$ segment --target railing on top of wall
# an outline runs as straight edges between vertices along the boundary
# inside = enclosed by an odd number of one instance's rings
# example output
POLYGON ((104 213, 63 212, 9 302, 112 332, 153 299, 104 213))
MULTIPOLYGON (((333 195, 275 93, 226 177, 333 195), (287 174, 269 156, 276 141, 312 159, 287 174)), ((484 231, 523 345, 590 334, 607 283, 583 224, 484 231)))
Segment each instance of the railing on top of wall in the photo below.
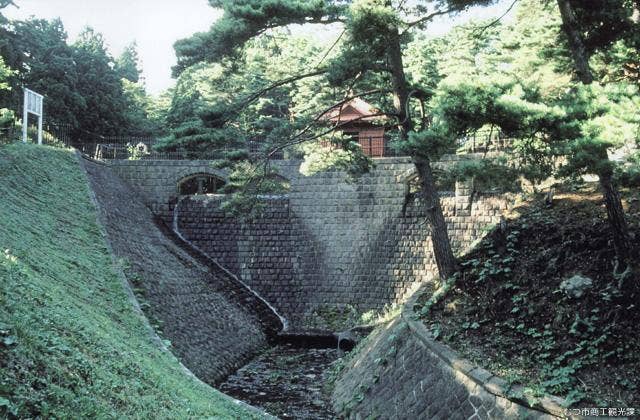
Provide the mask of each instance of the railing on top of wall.
MULTIPOLYGON (((88 149, 93 149, 91 154, 94 159, 103 160, 121 159, 140 160, 210 160, 222 158, 225 152, 234 150, 230 148, 222 148, 214 150, 196 151, 185 150, 173 151, 163 151, 155 150, 154 145, 158 142, 153 138, 127 137, 120 137, 118 138, 106 138, 101 142, 89 143, 88 149)), ((264 153, 261 143, 257 142, 249 142, 248 147, 249 154, 253 156, 258 156, 264 153)), ((284 153, 281 151, 273 154, 270 158, 275 160, 284 158, 284 153)))
POLYGON ((458 140, 458 152, 477 153, 492 151, 502 151, 512 149, 515 138, 506 135, 499 130, 480 130, 461 137, 458 140))
MULTIPOLYGON (((513 145, 513 138, 508 137, 497 130, 481 130, 459 138, 456 145, 458 153, 480 153, 490 151, 501 151, 510 149, 513 145)), ((386 136, 371 137, 359 137, 357 141, 362 148, 365 155, 372 157, 389 157, 406 156, 395 147, 393 140, 386 136)))
MULTIPOLYGON (((63 124, 52 123, 45 123, 43 140, 47 144, 63 144, 67 146, 74 147, 86 155, 98 160, 210 160, 222 158, 224 153, 232 150, 224 148, 216 150, 194 151, 158 151, 153 147, 159 142, 155 137, 143 136, 101 136, 87 133, 83 135, 84 139, 74 139, 72 126, 63 124), (87 138, 93 138, 87 142, 87 138)), ((513 144, 513 139, 504 135, 498 130, 481 130, 460 138, 457 143, 457 153, 479 153, 491 151, 501 151, 510 149, 513 144)), ((387 136, 359 137, 357 140, 365 155, 375 158, 407 156, 394 145, 394 140, 387 136)), ((253 141, 248 144, 248 153, 255 157, 266 154, 263 144, 258 141, 253 141)), ((11 127, 0 134, 3 138, 16 137, 20 130, 15 127, 11 127)), ((288 155, 280 151, 269 158, 273 159, 289 159, 288 155)), ((30 137, 34 137, 36 133, 29 130, 30 137)))

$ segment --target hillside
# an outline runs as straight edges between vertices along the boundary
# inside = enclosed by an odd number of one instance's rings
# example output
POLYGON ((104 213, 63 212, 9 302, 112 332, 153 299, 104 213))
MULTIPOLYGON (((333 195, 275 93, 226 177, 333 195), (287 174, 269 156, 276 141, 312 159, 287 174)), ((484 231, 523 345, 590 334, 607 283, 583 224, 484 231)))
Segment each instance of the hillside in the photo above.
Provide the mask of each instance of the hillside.
MULTIPOLYGON (((595 185, 588 185, 558 194, 552 206, 546 206, 542 198, 523 204, 510 215, 502 229, 496 228, 468 254, 462 258, 462 268, 454 285, 441 301, 423 313, 423 321, 435 336, 478 364, 514 383, 521 383, 528 387, 528 398, 548 392, 565 397, 577 407, 638 407, 640 403, 640 340, 637 334, 640 312, 638 304, 638 275, 628 277, 622 293, 617 287, 621 277, 614 275, 614 250, 602 198, 595 185)), ((640 244, 640 204, 637 190, 623 192, 623 200, 637 251, 640 244)))
POLYGON ((210 387, 188 376, 172 354, 161 351, 153 342, 143 320, 134 310, 112 263, 112 259, 96 220, 96 211, 90 199, 86 179, 72 151, 18 144, 0 148, 0 362, 0 417, 87 418, 249 418, 257 416, 245 410, 210 387))

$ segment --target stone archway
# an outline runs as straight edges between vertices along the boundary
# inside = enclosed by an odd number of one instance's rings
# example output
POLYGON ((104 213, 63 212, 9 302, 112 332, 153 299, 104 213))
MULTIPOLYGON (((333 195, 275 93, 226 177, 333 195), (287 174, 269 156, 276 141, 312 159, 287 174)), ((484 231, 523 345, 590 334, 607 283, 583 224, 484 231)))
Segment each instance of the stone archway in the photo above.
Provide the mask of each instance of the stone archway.
POLYGON ((223 179, 215 175, 208 173, 194 173, 186 176, 178 180, 176 188, 178 196, 191 195, 214 194, 219 192, 220 190, 226 183, 223 179))

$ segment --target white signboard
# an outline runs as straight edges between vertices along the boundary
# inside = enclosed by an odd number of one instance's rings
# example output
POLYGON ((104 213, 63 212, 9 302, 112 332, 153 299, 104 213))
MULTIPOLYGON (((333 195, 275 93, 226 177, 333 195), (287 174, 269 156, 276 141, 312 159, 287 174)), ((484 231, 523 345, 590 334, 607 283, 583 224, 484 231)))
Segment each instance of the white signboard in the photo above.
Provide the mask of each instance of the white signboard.
POLYGON ((27 143, 28 114, 31 113, 38 117, 38 144, 42 144, 42 134, 43 112, 43 96, 26 88, 24 90, 23 128, 23 142, 27 143))

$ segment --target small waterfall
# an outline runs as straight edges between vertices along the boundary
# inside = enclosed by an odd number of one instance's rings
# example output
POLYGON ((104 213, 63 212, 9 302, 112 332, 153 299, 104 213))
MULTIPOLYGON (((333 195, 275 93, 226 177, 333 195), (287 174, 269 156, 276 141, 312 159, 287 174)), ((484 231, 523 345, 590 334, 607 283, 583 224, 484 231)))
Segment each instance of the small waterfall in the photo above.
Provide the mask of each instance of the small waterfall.
POLYGON ((199 253, 210 261, 232 278, 248 290, 266 305, 270 308, 270 309, 279 319, 282 325, 281 333, 288 331, 289 327, 288 321, 284 317, 280 315, 276 308, 272 305, 257 292, 231 272, 216 261, 197 246, 183 236, 180 231, 178 222, 179 214, 179 207, 183 199, 190 197, 188 196, 183 196, 178 199, 173 211, 173 223, 172 230, 182 241, 186 243, 199 253))

